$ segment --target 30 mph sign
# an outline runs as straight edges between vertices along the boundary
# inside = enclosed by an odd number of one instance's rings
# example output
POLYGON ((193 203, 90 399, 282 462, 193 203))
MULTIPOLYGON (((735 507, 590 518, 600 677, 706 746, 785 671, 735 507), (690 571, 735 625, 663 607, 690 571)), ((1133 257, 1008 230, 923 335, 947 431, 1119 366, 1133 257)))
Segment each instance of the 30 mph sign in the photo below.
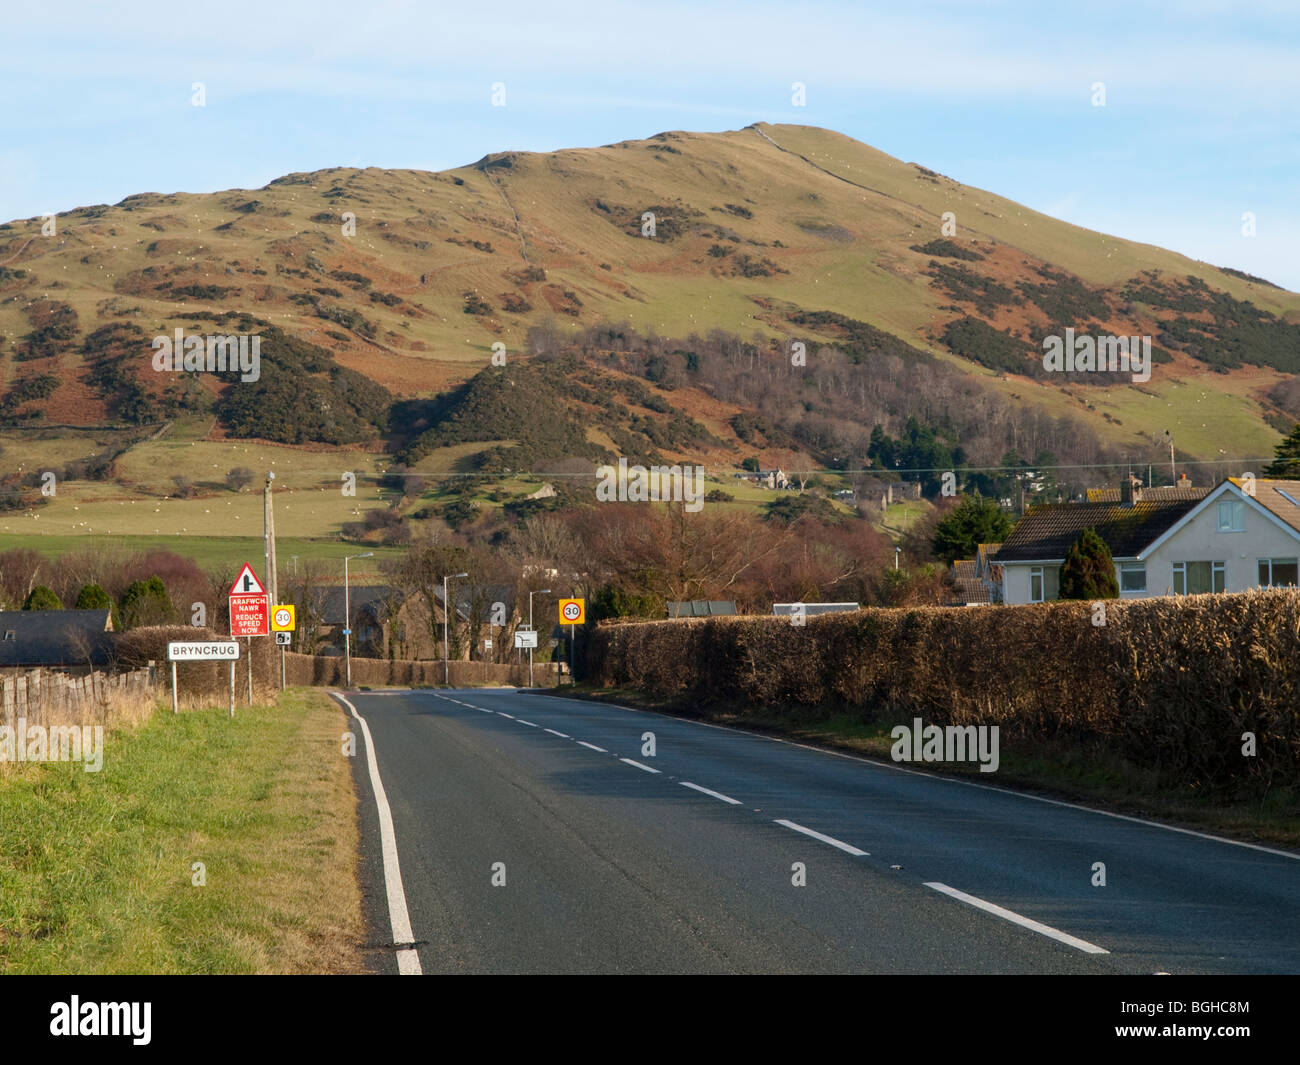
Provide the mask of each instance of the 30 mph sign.
POLYGON ((578 625, 585 623, 585 600, 581 598, 559 599, 559 619, 561 624, 578 625))
POLYGON ((229 591, 229 609, 232 637, 248 637, 269 635, 270 627, 268 595, 249 564, 245 564, 229 591))

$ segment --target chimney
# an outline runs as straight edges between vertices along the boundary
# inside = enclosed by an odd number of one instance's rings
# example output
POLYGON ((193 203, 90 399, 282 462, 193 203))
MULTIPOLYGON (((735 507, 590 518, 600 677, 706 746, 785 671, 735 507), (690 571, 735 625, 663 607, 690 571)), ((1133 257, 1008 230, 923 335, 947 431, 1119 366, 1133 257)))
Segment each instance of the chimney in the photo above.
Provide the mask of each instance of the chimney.
POLYGON ((1130 473, 1121 481, 1121 504, 1129 508, 1141 500, 1141 482, 1130 473))
POLYGON ((1192 482, 1186 473, 1182 473, 1178 477, 1176 484, 1178 488, 1188 488, 1192 487, 1192 482))

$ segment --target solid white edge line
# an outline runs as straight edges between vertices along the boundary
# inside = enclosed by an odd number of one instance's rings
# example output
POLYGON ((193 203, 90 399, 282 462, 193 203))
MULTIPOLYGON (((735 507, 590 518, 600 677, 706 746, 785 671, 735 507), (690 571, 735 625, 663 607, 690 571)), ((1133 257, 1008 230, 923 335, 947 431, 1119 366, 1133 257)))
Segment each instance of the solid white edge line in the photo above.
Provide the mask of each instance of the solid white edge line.
POLYGON ((631 759, 623 757, 619 759, 622 762, 650 773, 658 775, 661 771, 652 767, 631 759))
POLYGON ((741 805, 741 800, 735 799, 705 787, 686 781, 678 782, 683 786, 733 805, 741 805))
MULTIPOLYGON (((379 773, 373 740, 367 723, 354 706, 341 692, 330 692, 346 706, 359 723, 365 740, 368 771, 379 817, 385 885, 393 940, 394 944, 415 942, 401 877, 400 866, 391 811, 379 773)), ((417 950, 413 948, 404 948, 395 952, 400 975, 422 975, 422 969, 417 950)))
POLYGON ((597 746, 586 742, 587 741, 576 741, 580 745, 601 753, 609 753, 606 749, 597 746))
POLYGON ((951 776, 909 769, 900 765, 846 752, 815 746, 731 726, 689 719, 598 700, 581 700, 559 696, 546 696, 562 702, 588 707, 593 704, 679 723, 720 730, 844 759, 875 768, 895 771, 935 781, 992 792, 1006 796, 1038 802, 1125 821, 1144 826, 1265 853, 1300 862, 1300 851, 1287 851, 1168 824, 1037 795, 1004 787, 981 784, 951 776))
POLYGON ((854 856, 869 856, 869 852, 864 851, 851 845, 788 820, 776 818, 775 823, 826 843, 854 856))
POLYGON ((568 735, 557 731, 551 728, 545 728, 542 730, 560 738, 570 739, 572 738, 568 735))
POLYGON ((1089 954, 1108 954, 1110 951, 1089 942, 966 893, 939 882, 926 882, 924 886, 1006 920, 1089 954))

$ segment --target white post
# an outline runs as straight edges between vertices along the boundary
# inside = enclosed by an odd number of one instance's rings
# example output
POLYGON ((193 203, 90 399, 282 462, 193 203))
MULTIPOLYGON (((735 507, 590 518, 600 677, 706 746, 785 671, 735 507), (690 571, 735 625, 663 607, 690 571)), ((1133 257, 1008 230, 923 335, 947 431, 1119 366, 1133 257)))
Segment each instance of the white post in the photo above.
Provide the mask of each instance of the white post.
POLYGON ((229 682, 229 717, 233 719, 234 715, 235 687, 235 660, 231 659, 229 665, 230 669, 229 682))
POLYGON ((172 695, 173 707, 173 714, 178 713, 177 675, 177 664, 174 659, 171 664, 172 695))

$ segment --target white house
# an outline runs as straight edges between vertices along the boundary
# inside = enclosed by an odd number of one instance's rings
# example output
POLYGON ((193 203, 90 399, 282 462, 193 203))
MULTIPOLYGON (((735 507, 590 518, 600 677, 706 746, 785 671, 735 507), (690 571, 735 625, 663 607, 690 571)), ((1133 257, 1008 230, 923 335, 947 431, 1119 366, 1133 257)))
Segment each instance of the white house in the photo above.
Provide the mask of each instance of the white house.
POLYGON ((1004 601, 1010 605, 1056 599, 1065 553, 1085 529, 1092 528, 1111 549, 1121 598, 1241 591, 1259 587, 1300 585, 1300 481, 1230 478, 1211 489, 1184 487, 1142 490, 1134 481, 1114 494, 1090 493, 1090 502, 1031 508, 996 552, 996 562, 1002 567, 1004 601))

